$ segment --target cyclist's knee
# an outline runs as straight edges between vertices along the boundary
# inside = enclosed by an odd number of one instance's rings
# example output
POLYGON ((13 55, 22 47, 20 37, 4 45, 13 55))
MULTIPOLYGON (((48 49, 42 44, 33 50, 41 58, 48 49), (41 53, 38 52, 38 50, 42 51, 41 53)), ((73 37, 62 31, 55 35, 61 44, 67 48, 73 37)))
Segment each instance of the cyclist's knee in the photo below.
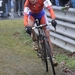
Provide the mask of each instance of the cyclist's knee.
POLYGON ((50 32, 50 30, 46 29, 44 30, 46 35, 49 36, 50 32))
POLYGON ((25 29, 27 34, 31 35, 32 28, 30 27, 32 26, 26 26, 25 29))
POLYGON ((48 40, 50 37, 50 30, 47 30, 46 28, 45 33, 45 34, 48 40))

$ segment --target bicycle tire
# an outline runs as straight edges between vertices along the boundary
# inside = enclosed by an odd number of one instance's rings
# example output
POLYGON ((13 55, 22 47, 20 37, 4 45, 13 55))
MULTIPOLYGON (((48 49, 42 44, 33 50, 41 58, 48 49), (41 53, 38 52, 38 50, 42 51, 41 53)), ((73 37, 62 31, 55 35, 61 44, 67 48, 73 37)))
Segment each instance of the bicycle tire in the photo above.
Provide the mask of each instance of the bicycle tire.
POLYGON ((43 54, 42 58, 43 56, 42 61, 43 65, 47 68, 45 69, 47 73, 48 71, 48 64, 46 52, 46 48, 44 43, 42 43, 42 48, 41 55, 43 52, 43 54))
MULTIPOLYGON (((50 65, 51 63, 52 73, 54 75, 56 75, 54 65, 52 60, 51 49, 49 44, 46 38, 44 38, 44 42, 46 47, 47 52, 46 53, 48 54, 50 65)), ((48 66, 49 66, 49 65, 48 64, 48 66)))
POLYGON ((40 42, 39 38, 38 37, 37 35, 38 40, 37 38, 38 45, 41 55, 41 60, 44 68, 47 73, 48 71, 48 63, 46 58, 47 58, 46 52, 46 48, 44 43, 40 42))

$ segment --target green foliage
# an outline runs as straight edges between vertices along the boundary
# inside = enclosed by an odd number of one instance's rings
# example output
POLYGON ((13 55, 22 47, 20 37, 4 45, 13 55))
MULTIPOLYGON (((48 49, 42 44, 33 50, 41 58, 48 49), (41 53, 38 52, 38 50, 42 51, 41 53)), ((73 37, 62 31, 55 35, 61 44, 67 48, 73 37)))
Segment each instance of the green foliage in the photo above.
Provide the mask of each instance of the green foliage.
POLYGON ((0 21, 0 48, 9 48, 9 49, 12 49, 13 51, 17 49, 17 51, 20 51, 21 52, 21 51, 25 51, 25 49, 28 49, 31 48, 32 41, 29 35, 25 33, 25 28, 23 24, 23 20, 21 19, 21 20, 2 20, 0 21), (20 50, 22 50, 20 51, 20 50))
POLYGON ((65 66, 67 66, 72 69, 75 70, 75 57, 68 57, 68 55, 62 54, 58 54, 57 53, 56 58, 59 63, 63 61, 66 62, 65 66))

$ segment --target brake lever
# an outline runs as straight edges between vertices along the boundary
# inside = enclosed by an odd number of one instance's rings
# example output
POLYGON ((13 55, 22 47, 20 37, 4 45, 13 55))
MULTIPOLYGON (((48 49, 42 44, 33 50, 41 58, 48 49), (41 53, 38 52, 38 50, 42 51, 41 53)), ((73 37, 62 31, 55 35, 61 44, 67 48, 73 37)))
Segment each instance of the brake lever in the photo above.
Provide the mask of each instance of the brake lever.
POLYGON ((54 32, 56 32, 56 27, 54 27, 54 32))

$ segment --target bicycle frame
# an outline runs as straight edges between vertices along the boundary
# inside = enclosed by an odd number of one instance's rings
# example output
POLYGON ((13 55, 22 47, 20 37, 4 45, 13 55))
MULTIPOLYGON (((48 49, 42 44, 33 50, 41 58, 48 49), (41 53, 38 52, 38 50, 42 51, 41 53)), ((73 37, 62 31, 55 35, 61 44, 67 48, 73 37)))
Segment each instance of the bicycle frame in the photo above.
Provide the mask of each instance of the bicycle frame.
MULTIPOLYGON (((44 24, 40 25, 38 20, 37 18, 35 22, 37 26, 35 26, 31 29, 37 29, 38 33, 38 37, 40 41, 41 41, 44 37, 47 38, 45 35, 43 27, 46 27, 47 25, 48 24, 44 24)), ((35 32, 36 34, 36 31, 35 32)))

